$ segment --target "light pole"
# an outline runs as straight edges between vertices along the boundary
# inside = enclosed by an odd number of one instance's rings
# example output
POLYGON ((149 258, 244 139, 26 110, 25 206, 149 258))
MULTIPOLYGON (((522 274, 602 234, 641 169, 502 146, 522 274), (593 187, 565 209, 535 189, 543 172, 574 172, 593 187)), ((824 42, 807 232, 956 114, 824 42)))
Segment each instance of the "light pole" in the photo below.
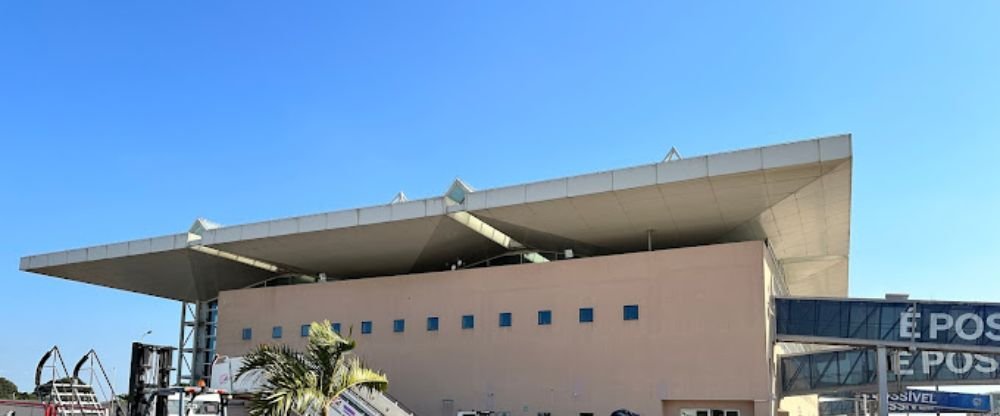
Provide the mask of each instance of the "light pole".
POLYGON ((143 343, 142 342, 145 337, 146 336, 152 334, 152 330, 147 330, 146 332, 141 335, 138 341, 139 343, 143 343))

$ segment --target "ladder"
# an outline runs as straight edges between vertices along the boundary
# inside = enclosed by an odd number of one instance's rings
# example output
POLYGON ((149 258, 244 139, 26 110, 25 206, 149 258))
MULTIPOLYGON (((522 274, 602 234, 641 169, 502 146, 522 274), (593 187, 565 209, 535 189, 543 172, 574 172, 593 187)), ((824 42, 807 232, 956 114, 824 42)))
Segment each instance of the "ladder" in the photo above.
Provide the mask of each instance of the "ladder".
POLYGON ((108 416, 104 406, 99 400, 92 387, 79 381, 69 380, 71 382, 53 382, 51 385, 50 400, 58 416, 108 416))
MULTIPOLYGON (((70 375, 58 347, 54 347, 43 356, 36 369, 35 379, 37 392, 43 402, 47 402, 53 410, 53 416, 108 416, 107 408, 101 402, 92 386, 82 381, 78 376, 83 360, 78 365, 74 374, 70 375), (49 373, 51 378, 48 382, 41 382, 44 373, 49 373)), ((90 351, 83 359, 87 359, 94 351, 90 351)), ((114 400, 113 391, 110 400, 114 400)))

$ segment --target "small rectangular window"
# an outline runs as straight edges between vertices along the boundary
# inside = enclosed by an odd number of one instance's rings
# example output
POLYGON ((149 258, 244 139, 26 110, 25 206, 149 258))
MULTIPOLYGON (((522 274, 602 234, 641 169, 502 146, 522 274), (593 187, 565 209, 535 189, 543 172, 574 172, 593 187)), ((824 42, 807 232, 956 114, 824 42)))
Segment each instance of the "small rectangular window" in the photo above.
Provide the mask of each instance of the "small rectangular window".
POLYGON ((594 413, 590 412, 587 412, 583 413, 579 413, 579 416, 594 416, 594 413))
POLYGON ((623 320, 639 320, 639 305, 625 305, 623 308, 623 320))
POLYGON ((339 336, 341 328, 341 325, 338 321, 337 323, 333 323, 331 324, 331 328, 335 334, 336 332, 339 336))
POLYGON ((439 325, 439 318, 437 317, 428 317, 427 320, 427 331, 438 331, 439 325))
POLYGON ((463 315, 462 318, 462 329, 473 329, 474 327, 474 315, 463 315))
POLYGON ((370 321, 362 321, 361 326, 361 333, 364 334, 370 334, 372 331, 372 322, 370 321))
POLYGON ((401 333, 404 332, 405 327, 405 323, 404 319, 395 319, 393 323, 393 332, 397 333, 401 333))
POLYGON ((579 308, 579 322, 584 323, 588 323, 593 322, 593 308, 579 308))
POLYGON ((726 410, 725 414, 727 415, 725 416, 739 416, 739 411, 737 410, 726 410))
POLYGON ((502 327, 510 327, 512 324, 512 314, 509 312, 503 312, 499 314, 499 326, 502 327))
POLYGON ((539 310, 538 313, 538 325, 550 325, 552 322, 552 314, 551 310, 539 310))
POLYGON ((310 333, 310 325, 308 324, 302 324, 300 328, 300 336, 304 337, 308 337, 310 333))
POLYGON ((252 338, 252 329, 250 328, 243 328, 242 333, 242 339, 245 340, 251 340, 252 338))
POLYGON ((282 327, 280 326, 274 326, 272 329, 272 338, 275 339, 281 339, 282 337, 282 327))

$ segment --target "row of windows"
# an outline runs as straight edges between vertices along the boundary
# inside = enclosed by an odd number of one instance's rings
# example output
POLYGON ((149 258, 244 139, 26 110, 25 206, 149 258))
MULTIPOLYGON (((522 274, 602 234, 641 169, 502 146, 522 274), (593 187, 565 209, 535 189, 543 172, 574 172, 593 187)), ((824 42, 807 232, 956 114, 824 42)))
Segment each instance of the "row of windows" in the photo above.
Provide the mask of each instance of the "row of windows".
POLYGON ((680 416, 739 416, 740 414, 739 410, 733 409, 680 409, 680 416))
MULTIPOLYGON (((639 319, 639 305, 623 305, 622 319, 628 321, 639 319)), ((579 308, 578 322, 583 323, 594 323, 594 307, 579 308)), ((537 324, 542 326, 551 325, 553 321, 553 314, 551 310, 540 310, 537 314, 537 324)), ((511 312, 500 312, 498 318, 498 327, 511 327, 513 323, 513 316, 511 312)), ((475 315, 462 315, 461 320, 461 329, 475 329, 475 315)), ((439 317, 431 316, 426 319, 426 331, 434 332, 439 330, 439 317)), ((405 319, 395 319, 393 323, 393 333, 405 333, 406 325, 405 319)), ((373 321, 361 321, 361 334, 371 334, 373 329, 373 321)), ((282 326, 274 326, 272 330, 272 339, 282 339, 282 326)), ((252 328, 244 328, 242 332, 242 340, 252 340, 252 328)), ((300 328, 300 336, 305 337, 309 336, 310 324, 303 324, 300 328)), ((333 323, 330 328, 339 334, 341 330, 341 323, 333 323)))

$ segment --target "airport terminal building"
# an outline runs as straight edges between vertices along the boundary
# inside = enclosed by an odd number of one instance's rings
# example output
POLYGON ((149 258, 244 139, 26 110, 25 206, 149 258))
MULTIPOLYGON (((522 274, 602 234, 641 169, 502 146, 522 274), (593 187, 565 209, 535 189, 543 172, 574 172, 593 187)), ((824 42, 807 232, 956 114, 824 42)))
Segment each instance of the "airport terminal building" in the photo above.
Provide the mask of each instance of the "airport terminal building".
POLYGON ((283 343, 302 348, 310 321, 331 320, 335 329, 356 339, 365 362, 388 373, 391 393, 420 416, 453 416, 459 410, 490 410, 501 416, 594 416, 625 407, 644 416, 756 416, 817 414, 816 397, 782 398, 776 384, 778 356, 793 346, 774 343, 774 296, 842 297, 847 295, 852 159, 850 135, 843 135, 697 157, 670 157, 659 163, 478 191, 458 179, 440 196, 413 201, 400 194, 390 204, 224 227, 199 219, 188 232, 21 258, 22 270, 182 301, 180 381, 204 377, 216 356, 241 356, 260 343, 283 343))

